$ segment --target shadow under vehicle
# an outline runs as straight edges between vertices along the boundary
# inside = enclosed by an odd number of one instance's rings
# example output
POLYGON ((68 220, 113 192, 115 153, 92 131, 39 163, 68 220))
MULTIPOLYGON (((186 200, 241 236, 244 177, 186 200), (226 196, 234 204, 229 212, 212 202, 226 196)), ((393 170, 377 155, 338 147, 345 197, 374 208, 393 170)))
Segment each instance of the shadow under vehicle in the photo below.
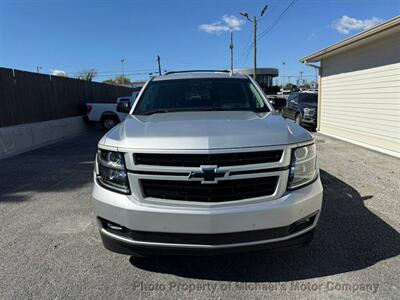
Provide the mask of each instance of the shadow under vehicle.
POLYGON ((146 270, 162 273, 166 273, 188 278, 228 281, 261 282, 280 282, 321 277, 364 269, 379 262, 400 255, 400 234, 393 228, 364 206, 364 200, 372 199, 373 195, 362 196, 351 186, 321 169, 321 177, 324 188, 324 198, 322 212, 313 242, 306 247, 290 251, 245 253, 240 255, 228 255, 212 257, 188 257, 160 256, 144 259, 131 257, 130 262, 136 267, 146 270))

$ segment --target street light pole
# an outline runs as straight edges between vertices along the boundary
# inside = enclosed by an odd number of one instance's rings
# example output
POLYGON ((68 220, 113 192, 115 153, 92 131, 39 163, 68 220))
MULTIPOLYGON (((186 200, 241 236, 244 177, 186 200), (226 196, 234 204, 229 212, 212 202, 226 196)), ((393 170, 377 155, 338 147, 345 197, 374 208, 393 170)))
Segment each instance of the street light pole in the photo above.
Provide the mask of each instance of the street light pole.
POLYGON ((122 85, 124 85, 124 65, 125 59, 121 59, 122 74, 122 78, 121 79, 122 85))
MULTIPOLYGON (((253 79, 256 80, 257 60, 257 17, 255 16, 253 16, 253 20, 250 19, 248 13, 246 12, 240 12, 240 16, 241 15, 247 19, 249 21, 253 23, 253 79)), ((268 7, 268 5, 265 5, 262 10, 260 16, 261 14, 261 18, 264 15, 268 7)))

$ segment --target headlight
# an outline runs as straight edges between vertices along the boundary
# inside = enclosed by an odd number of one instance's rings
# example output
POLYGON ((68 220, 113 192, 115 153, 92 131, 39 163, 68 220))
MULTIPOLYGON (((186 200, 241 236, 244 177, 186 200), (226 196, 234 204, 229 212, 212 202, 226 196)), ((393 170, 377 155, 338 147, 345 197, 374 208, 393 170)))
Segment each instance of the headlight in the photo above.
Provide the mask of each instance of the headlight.
POLYGON ((313 108, 304 108, 304 115, 307 116, 313 116, 315 112, 315 109, 313 108))
POLYGON ((316 151, 315 144, 309 145, 292 149, 292 154, 288 185, 287 189, 294 189, 305 185, 311 182, 315 179, 317 175, 316 160, 316 151))
POLYGON ((129 194, 130 190, 127 176, 123 154, 118 152, 103 150, 99 149, 97 155, 97 179, 100 185, 108 189, 125 194, 129 194))

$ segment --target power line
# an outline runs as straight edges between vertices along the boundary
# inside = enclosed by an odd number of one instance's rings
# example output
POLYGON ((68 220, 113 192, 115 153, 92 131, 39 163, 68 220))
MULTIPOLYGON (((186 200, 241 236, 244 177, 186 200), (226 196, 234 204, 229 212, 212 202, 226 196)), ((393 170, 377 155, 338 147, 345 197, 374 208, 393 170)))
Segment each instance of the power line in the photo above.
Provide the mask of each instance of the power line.
MULTIPOLYGON (((292 74, 287 75, 282 75, 276 76, 281 78, 292 77, 300 77, 300 75, 298 74, 292 74)), ((306 74, 305 75, 303 71, 302 76, 302 77, 306 77, 315 78, 315 75, 306 74)))
MULTIPOLYGON (((109 74, 112 75, 117 74, 121 75, 120 74, 121 71, 115 70, 110 70, 108 71, 100 71, 96 72, 99 74, 103 74, 105 75, 109 74)), ((147 69, 142 69, 130 70, 126 71, 125 69, 125 74, 127 73, 138 72, 142 72, 153 71, 154 69, 155 68, 151 68, 147 69)), ((75 72, 68 71, 64 71, 68 74, 78 74, 82 72, 80 71, 73 71, 75 72)))
POLYGON ((249 47, 248 47, 245 59, 243 62, 244 65, 247 61, 249 56, 249 54, 250 54, 253 43, 250 43, 249 47))
MULTIPOLYGON (((246 49, 246 51, 243 51, 239 59, 238 58, 238 63, 240 60, 240 65, 244 65, 247 61, 252 47, 254 43, 249 39, 249 40, 246 48, 243 48, 243 50, 246 49), (244 61, 243 59, 244 57, 244 61)), ((270 13, 276 9, 278 8, 282 1, 283 0, 276 0, 271 6, 270 13)), ((273 22, 276 23, 279 21, 278 19, 285 14, 286 14, 287 10, 295 3, 291 3, 288 8, 286 8, 284 12, 273 22)), ((261 34, 259 38, 257 38, 257 41, 262 38, 265 34, 266 29, 261 34)), ((274 24, 267 28, 273 27, 276 24, 274 24)), ((292 1, 294 2, 298 1, 296 0, 292 1)))
POLYGON ((276 8, 279 7, 279 6, 282 1, 283 0, 278 0, 274 2, 273 2, 270 9, 269 10, 269 14, 270 14, 274 11, 275 11, 276 8))
POLYGON ((251 41, 251 37, 249 36, 246 43, 244 44, 248 46, 246 46, 242 48, 243 52, 241 50, 240 53, 241 51, 241 56, 237 58, 238 62, 239 62, 240 59, 244 56, 245 50, 250 45, 251 41))
MULTIPOLYGON (((150 71, 152 72, 124 72, 125 77, 126 76, 137 75, 148 75, 148 74, 153 72, 157 72, 159 71, 154 69, 150 71)), ((110 77, 119 76, 122 74, 120 73, 116 73, 114 74, 97 74, 96 77, 110 77)))
MULTIPOLYGON (((238 65, 242 65, 246 63, 250 53, 253 42, 251 41, 251 37, 249 36, 248 40, 247 38, 247 43, 244 44, 248 45, 242 48, 243 51, 238 52, 241 53, 240 57, 238 57, 237 62, 238 65), (246 58, 243 60, 244 56, 246 58)), ((269 11, 271 12, 273 8, 276 8, 282 0, 278 0, 274 2, 273 1, 272 7, 269 11)), ((259 22, 260 25, 264 20, 265 19, 260 19, 259 22)))
POLYGON ((261 39, 273 29, 276 25, 287 13, 290 9, 290 8, 294 6, 294 4, 299 0, 292 0, 292 1, 282 12, 268 28, 263 31, 260 35, 257 40, 259 40, 261 39))
POLYGON ((244 46, 243 51, 238 59, 238 66, 240 63, 240 65, 244 64, 247 61, 251 48, 252 45, 251 38, 250 36, 247 43, 247 47, 245 47, 244 46), (243 58, 245 57, 246 57, 244 61, 243 58))
POLYGON ((259 19, 263 17, 268 8, 268 5, 264 5, 260 13, 260 17, 256 18, 258 17, 255 14, 252 19, 251 21, 251 19, 246 11, 241 11, 240 14, 242 16, 252 23, 253 27, 253 75, 253 79, 256 80, 257 74, 257 27, 257 23, 259 19))

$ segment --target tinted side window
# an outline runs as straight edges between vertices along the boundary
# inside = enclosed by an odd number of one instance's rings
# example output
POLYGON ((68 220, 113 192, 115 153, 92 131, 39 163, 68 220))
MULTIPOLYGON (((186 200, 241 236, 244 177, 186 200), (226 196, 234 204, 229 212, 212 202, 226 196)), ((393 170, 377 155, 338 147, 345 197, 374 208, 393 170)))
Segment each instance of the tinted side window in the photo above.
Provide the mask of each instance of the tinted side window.
POLYGON ((294 93, 290 94, 290 95, 288 99, 288 103, 292 102, 292 101, 297 104, 298 102, 298 95, 297 93, 294 93))
POLYGON ((305 103, 316 104, 317 102, 318 97, 317 94, 313 94, 309 93, 310 94, 301 94, 299 98, 301 103, 305 103))

